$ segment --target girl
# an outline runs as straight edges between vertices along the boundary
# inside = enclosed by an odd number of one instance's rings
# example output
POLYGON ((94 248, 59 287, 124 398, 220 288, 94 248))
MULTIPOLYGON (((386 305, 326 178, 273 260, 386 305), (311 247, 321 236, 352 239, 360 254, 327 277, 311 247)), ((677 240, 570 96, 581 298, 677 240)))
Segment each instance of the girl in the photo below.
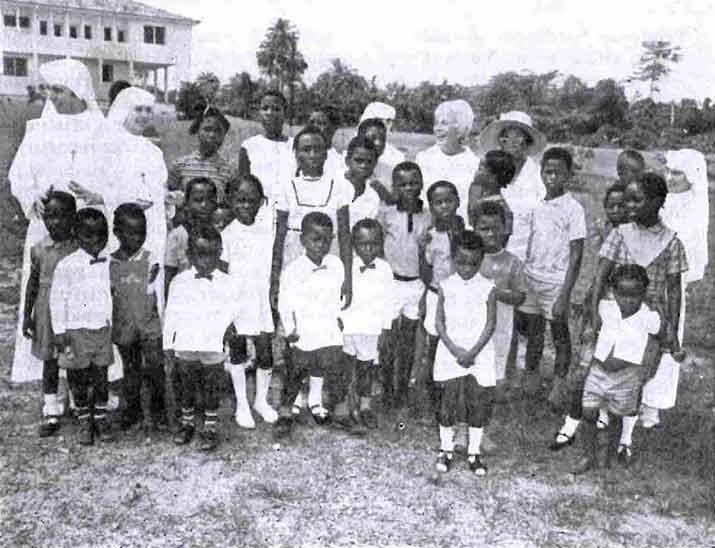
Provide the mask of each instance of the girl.
POLYGON ((327 106, 313 109, 308 118, 307 124, 317 127, 323 131, 328 147, 326 165, 326 172, 331 173, 336 173, 343 168, 343 164, 342 159, 340 154, 333 145, 333 139, 340 123, 340 119, 338 113, 333 107, 327 106))
POLYGON ((272 365, 271 343, 274 327, 269 298, 271 266, 272 235, 272 217, 261 182, 253 175, 245 175, 229 185, 229 198, 235 218, 222 232, 224 254, 223 259, 229 263, 229 274, 234 277, 242 288, 241 312, 233 323, 238 337, 229 337, 230 359, 225 366, 231 374, 237 403, 236 412, 236 421, 242 428, 255 428, 255 423, 250 412, 246 395, 245 363, 247 358, 245 350, 245 337, 253 337, 256 354, 256 389, 254 408, 264 421, 271 424, 277 420, 277 413, 267 402, 267 394, 271 383, 272 365))
POLYGON ((474 213, 481 203, 490 201, 499 203, 505 214, 505 228, 504 232, 505 240, 505 246, 513 228, 513 215, 501 192, 513 180, 516 170, 514 159, 509 153, 499 150, 493 150, 486 153, 484 161, 479 164, 479 169, 476 176, 469 189, 468 206, 469 223, 474 229, 477 219, 474 213))
POLYGON ((283 133, 287 103, 285 98, 279 91, 267 91, 260 100, 259 113, 259 119, 263 129, 263 134, 251 137, 243 142, 239 154, 239 172, 243 175, 253 174, 261 181, 272 208, 275 201, 275 196, 280 186, 279 182, 284 173, 292 171, 294 164, 291 152, 292 146, 292 140, 283 133))
POLYGON ((463 100, 454 100, 441 103, 435 110, 433 130, 437 143, 428 149, 417 154, 416 161, 422 171, 427 187, 439 180, 446 180, 452 182, 457 188, 460 201, 459 214, 463 219, 467 218, 468 195, 470 186, 477 172, 479 165, 479 159, 465 144, 466 139, 470 132, 474 121, 474 114, 469 104, 463 100))
POLYGON ((482 239, 472 231, 465 231, 453 239, 455 273, 440 284, 436 323, 439 340, 435 361, 433 378, 442 388, 439 423, 440 449, 436 465, 438 472, 448 472, 453 462, 454 442, 454 429, 459 398, 463 395, 466 404, 469 427, 468 462, 470 470, 478 476, 486 475, 487 467, 481 460, 481 438, 491 415, 495 382, 494 351, 491 339, 496 323, 496 301, 493 283, 482 276, 479 272, 484 253, 482 239))
POLYGON ((379 119, 375 118, 370 118, 361 122, 358 128, 358 136, 366 139, 372 142, 377 154, 377 161, 372 174, 373 176, 370 184, 380 197, 382 201, 389 205, 395 204, 397 200, 392 191, 392 183, 393 167, 382 160, 386 145, 386 138, 387 132, 385 124, 379 119))
POLYGON ((59 418, 64 412, 58 397, 59 370, 56 352, 54 350, 54 336, 50 317, 49 294, 54 271, 59 261, 76 250, 77 246, 73 236, 76 208, 76 203, 73 195, 59 191, 50 191, 44 201, 43 221, 49 235, 31 247, 31 267, 25 294, 23 323, 22 330, 25 337, 32 340, 32 355, 43 361, 42 382, 44 396, 43 419, 39 431, 40 437, 52 436, 60 427, 59 418))
MULTIPOLYGON (((661 339, 660 350, 676 355, 680 353, 679 330, 682 293, 682 276, 688 267, 684 246, 674 232, 662 223, 660 213, 668 193, 666 182, 661 176, 653 173, 645 173, 626 186, 626 209, 632 222, 615 228, 609 235, 601 248, 599 265, 591 305, 591 315, 596 333, 601 328, 601 319, 598 313, 600 300, 604 293, 608 278, 616 265, 635 264, 645 267, 650 283, 646 291, 645 302, 652 309, 658 312, 665 323, 664 335, 661 339)), ((631 458, 631 435, 638 417, 624 417, 620 451, 627 451, 626 461, 631 458)), ((646 410, 644 425, 652 426, 657 423, 657 412, 648 414, 646 410)), ((644 358, 644 363, 651 359, 658 360, 660 355, 656 354, 644 358)))
POLYGON ((354 188, 354 195, 349 208, 351 228, 359 221, 366 218, 376 218, 379 210, 380 198, 378 194, 368 183, 377 161, 377 152, 372 142, 364 138, 356 137, 348 145, 346 157, 347 169, 342 177, 354 188))

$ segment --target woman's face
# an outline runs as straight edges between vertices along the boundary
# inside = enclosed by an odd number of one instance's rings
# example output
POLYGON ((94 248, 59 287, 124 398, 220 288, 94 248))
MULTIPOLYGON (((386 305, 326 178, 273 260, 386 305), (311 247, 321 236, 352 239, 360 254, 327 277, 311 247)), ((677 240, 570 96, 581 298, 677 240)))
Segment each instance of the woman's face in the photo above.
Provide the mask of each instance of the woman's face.
POLYGON ((518 158, 523 158, 526 156, 527 144, 527 137, 523 130, 517 127, 507 127, 499 134, 499 143, 502 150, 509 153, 518 158))
POLYGON ((435 116, 433 129, 438 145, 442 146, 455 147, 460 144, 460 134, 456 119, 454 115, 450 113, 440 113, 435 116))
POLYGON ((78 114, 82 112, 86 109, 86 103, 74 94, 67 86, 55 85, 48 86, 48 97, 52 102, 58 114, 78 114))
POLYGON ((124 123, 124 127, 131 133, 134 135, 143 135, 144 130, 152 123, 154 114, 152 105, 135 105, 130 111, 124 123))

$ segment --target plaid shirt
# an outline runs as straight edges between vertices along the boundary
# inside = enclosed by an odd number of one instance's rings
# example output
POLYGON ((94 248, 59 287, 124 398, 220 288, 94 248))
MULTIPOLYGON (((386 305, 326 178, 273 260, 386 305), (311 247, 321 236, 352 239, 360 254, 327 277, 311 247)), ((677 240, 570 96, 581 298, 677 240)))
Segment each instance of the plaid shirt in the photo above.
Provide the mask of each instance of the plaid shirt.
POLYGON ((207 158, 201 158, 200 153, 196 151, 188 155, 177 158, 168 170, 167 186, 170 191, 179 190, 185 192, 187 183, 192 179, 200 177, 205 177, 213 181, 217 189, 217 199, 220 204, 225 198, 225 192, 228 181, 237 176, 238 170, 217 154, 207 158))
MULTIPOLYGON (((681 274, 688 270, 688 266, 684 247, 682 243, 677 237, 673 237, 664 250, 645 268, 650 281, 646 294, 646 302, 650 307, 661 311, 666 310, 667 294, 667 276, 681 274)), ((599 253, 600 257, 607 259, 619 265, 630 264, 637 264, 629 250, 624 237, 620 230, 617 228, 612 230, 604 242, 599 253)))

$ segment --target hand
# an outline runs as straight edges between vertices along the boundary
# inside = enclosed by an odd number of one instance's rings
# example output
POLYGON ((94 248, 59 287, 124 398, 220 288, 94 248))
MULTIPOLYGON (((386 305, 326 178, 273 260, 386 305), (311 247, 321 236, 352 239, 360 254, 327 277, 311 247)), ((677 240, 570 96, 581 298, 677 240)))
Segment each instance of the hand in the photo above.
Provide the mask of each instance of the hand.
POLYGON ((165 200, 165 204, 168 206, 172 206, 179 207, 183 206, 185 199, 184 193, 178 190, 176 191, 170 191, 166 193, 165 200))
POLYGON ((394 200, 390 192, 380 181, 376 179, 372 179, 369 183, 370 185, 375 191, 383 202, 388 203, 388 204, 393 203, 394 200))
POLYGON ((70 181, 68 187, 69 191, 76 195, 76 199, 84 201, 88 205, 98 205, 104 203, 102 196, 100 194, 89 191, 88 189, 79 184, 74 181, 70 181))
POLYGON ((152 266, 149 273, 148 283, 150 284, 154 282, 156 279, 160 271, 160 267, 158 263, 156 263, 152 265, 152 266))
POLYGON ((279 290, 279 283, 274 281, 270 286, 269 295, 270 305, 273 310, 278 310, 279 290))
POLYGON ((344 300, 344 304, 342 310, 346 309, 350 306, 352 299, 352 283, 346 279, 343 283, 341 291, 341 295, 344 300))
POLYGON ((337 318, 337 320, 338 326, 341 332, 344 331, 344 324, 342 318, 337 318))
POLYGON ((674 325, 669 322, 666 327, 665 342, 664 346, 669 348, 671 355, 679 354, 681 351, 677 331, 674 325))
POLYGON ((463 354, 457 358, 457 362, 461 367, 465 368, 469 368, 474 365, 476 356, 475 356, 468 352, 464 351, 464 354, 463 354))
POLYGON ((561 292, 552 307, 552 316, 556 319, 568 319, 569 303, 569 295, 563 292, 561 292))
POLYGON ((25 315, 23 320, 22 331, 24 337, 28 339, 33 339, 35 332, 35 325, 34 318, 30 315, 25 315))
POLYGON ((286 343, 291 344, 296 342, 299 340, 299 336, 297 333, 295 329, 290 334, 285 337, 285 339, 286 343))

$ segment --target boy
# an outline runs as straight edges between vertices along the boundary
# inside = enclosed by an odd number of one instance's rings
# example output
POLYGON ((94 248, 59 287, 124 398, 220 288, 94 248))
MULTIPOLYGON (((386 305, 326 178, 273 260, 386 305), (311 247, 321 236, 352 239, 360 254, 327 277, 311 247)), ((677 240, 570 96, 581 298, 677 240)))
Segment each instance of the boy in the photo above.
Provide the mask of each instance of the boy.
POLYGON ((175 361, 182 387, 181 402, 182 415, 180 428, 174 439, 176 445, 187 445, 194 436, 194 406, 197 392, 202 392, 204 407, 204 428, 200 436, 200 451, 213 451, 219 443, 218 431, 219 385, 225 358, 223 341, 227 331, 238 312, 240 297, 234 279, 218 269, 222 248, 221 236, 213 226, 199 225, 192 228, 188 241, 188 255, 191 267, 177 276, 172 283, 167 302, 163 334, 164 348, 175 361), (198 385, 199 374, 203 377, 203 386, 198 385))
POLYGON ((376 220, 368 218, 358 221, 352 229, 352 243, 357 257, 353 262, 353 300, 349 308, 342 313, 343 334, 344 338, 343 352, 347 355, 346 362, 350 364, 356 380, 356 392, 360 399, 359 419, 365 427, 373 429, 378 427, 377 416, 371 408, 371 388, 378 357, 378 349, 383 348, 387 343, 393 318, 394 308, 392 301, 394 294, 394 279, 389 264, 382 258, 383 240, 382 228, 376 220))
MULTIPOLYGON (((345 400, 351 371, 343 364, 342 353, 343 338, 337 321, 341 311, 341 288, 345 277, 343 264, 337 257, 328 254, 333 236, 333 223, 327 215, 321 212, 310 212, 302 219, 300 240, 305 252, 285 268, 281 276, 279 300, 280 318, 286 334, 286 342, 290 344, 285 383, 281 401, 280 416, 274 427, 275 437, 280 439, 290 434, 293 421, 291 408, 306 375, 310 375, 316 388, 309 393, 309 409, 318 425, 326 424, 331 419, 328 410, 323 407, 316 396, 322 391, 323 377, 327 376, 330 405, 345 400)), ((351 427, 344 402, 343 409, 337 409, 335 420, 341 425, 351 427)))
POLYGON ((479 169, 469 189, 468 220, 471 227, 475 229, 475 212, 480 203, 487 201, 498 202, 504 211, 505 223, 504 235, 505 239, 504 246, 513 229, 513 215, 501 193, 501 189, 505 188, 513 179, 516 171, 516 166, 513 155, 500 150, 493 150, 486 153, 484 161, 480 163, 479 169))
POLYGON ((644 158, 637 150, 628 149, 621 152, 618 157, 616 166, 618 181, 621 185, 626 185, 635 180, 644 172, 646 167, 644 158))
POLYGON ((546 197, 532 212, 530 220, 530 231, 524 270, 528 289, 526 298, 517 315, 517 328, 520 335, 527 337, 525 366, 528 374, 527 381, 531 392, 536 392, 539 381, 538 369, 542 357, 545 332, 545 322, 549 321, 555 352, 553 393, 558 393, 571 361, 571 343, 568 321, 571 292, 577 279, 580 268, 586 231, 585 210, 565 189, 571 178, 573 162, 570 152, 563 148, 554 147, 545 152, 542 159, 541 176, 546 188, 546 197))
POLYGON ((383 380, 383 402, 385 406, 403 407, 407 402, 409 381, 414 359, 415 338, 419 321, 419 304, 424 292, 424 285, 420 278, 418 237, 428 229, 431 223, 431 215, 424 207, 419 197, 423 186, 422 176, 419 166, 413 162, 402 162, 393 169, 393 188, 397 201, 395 205, 382 206, 378 214, 378 220, 384 231, 384 256, 391 267, 395 281, 395 314, 390 336, 393 356, 380 357, 383 380))
POLYGON ((78 211, 76 217, 76 237, 79 249, 68 255, 58 263, 50 293, 50 311, 58 351, 67 359, 68 379, 75 401, 80 426, 79 443, 83 445, 93 445, 95 431, 103 443, 113 439, 107 415, 108 389, 108 367, 114 362, 111 335, 112 303, 110 281, 109 260, 103 252, 108 240, 108 228, 106 218, 97 209, 85 208, 78 211), (90 386, 93 390, 93 410, 89 399, 90 386))
POLYGON ((114 233, 121 247, 111 255, 110 271, 113 300, 112 329, 112 340, 117 346, 124 365, 124 391, 125 407, 121 422, 122 428, 129 428, 144 419, 146 429, 151 430, 166 426, 166 415, 164 389, 165 378, 161 340, 162 331, 158 309, 155 282, 159 273, 159 265, 144 246, 147 228, 146 217, 141 207, 133 203, 124 203, 114 211, 114 233), (141 402, 141 392, 142 380, 148 384, 150 397, 150 416, 144 417, 141 402))

